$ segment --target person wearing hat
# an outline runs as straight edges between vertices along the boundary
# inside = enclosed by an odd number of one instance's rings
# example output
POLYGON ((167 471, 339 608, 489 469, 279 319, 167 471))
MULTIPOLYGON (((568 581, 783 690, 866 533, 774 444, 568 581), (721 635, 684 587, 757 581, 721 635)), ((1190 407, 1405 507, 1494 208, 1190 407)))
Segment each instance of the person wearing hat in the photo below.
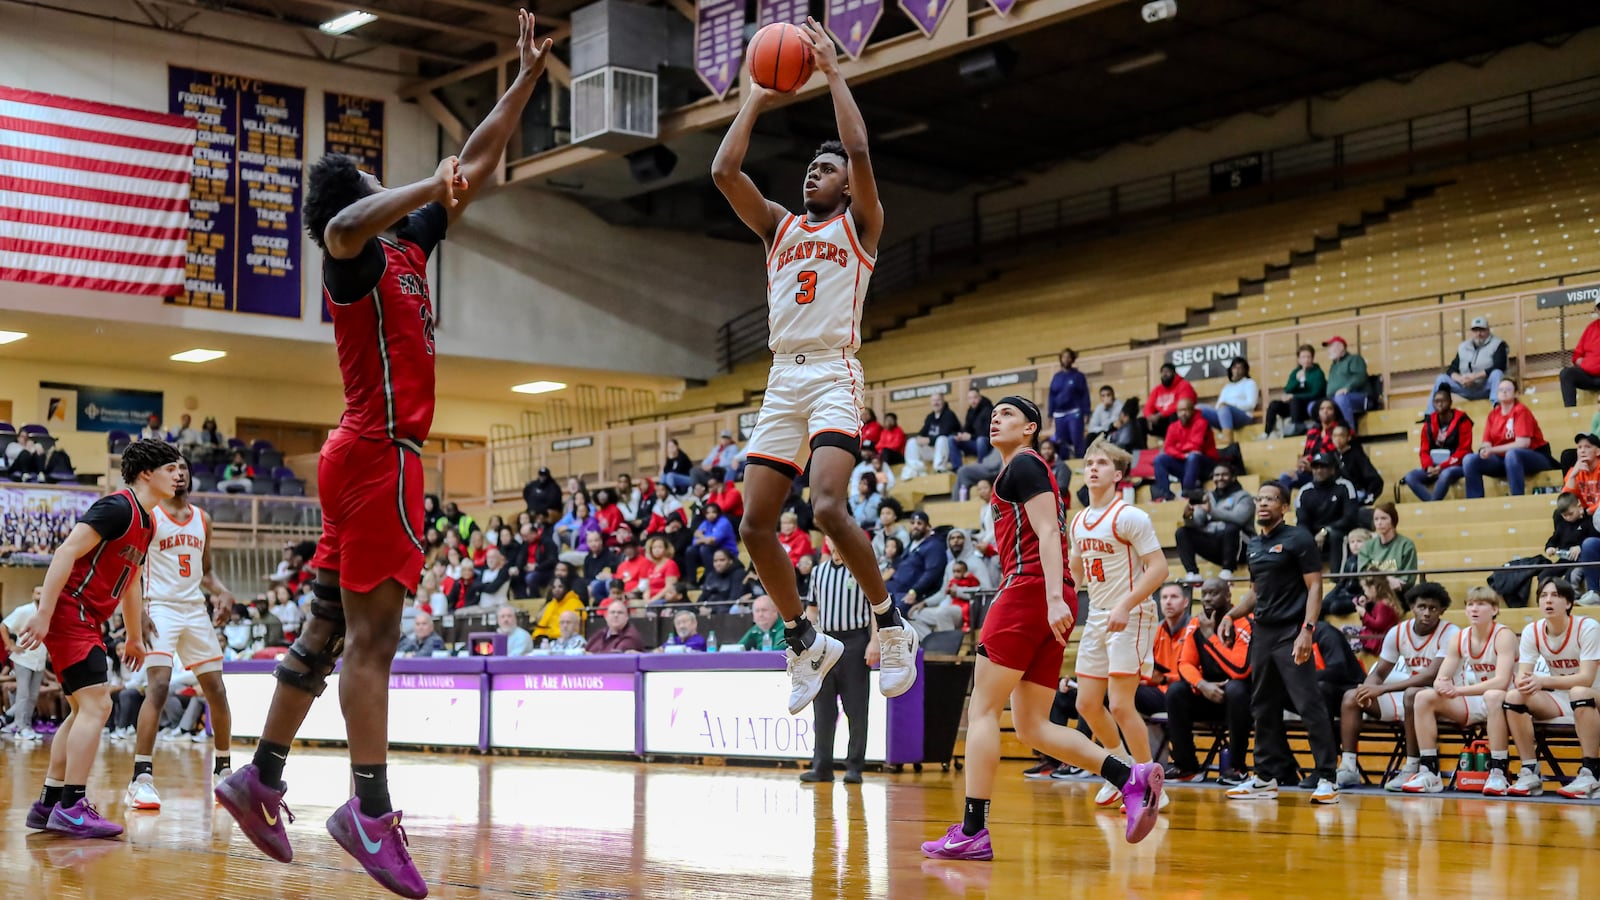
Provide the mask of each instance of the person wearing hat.
POLYGON ((1586 515, 1593 516, 1600 508, 1600 436, 1585 431, 1574 438, 1575 448, 1575 461, 1566 476, 1561 493, 1576 495, 1586 515))
POLYGON ((1363 414, 1371 403, 1369 379, 1366 362, 1359 354, 1349 352, 1346 339, 1335 335, 1323 344, 1328 352, 1330 361, 1327 376, 1326 395, 1334 401, 1348 424, 1355 427, 1359 415, 1363 414))
POLYGON ((910 542, 895 568, 894 573, 886 582, 891 597, 920 636, 933 631, 960 627, 960 611, 952 607, 947 611, 934 600, 940 596, 948 557, 946 546, 934 530, 928 515, 920 509, 909 514, 908 534, 910 542))
POLYGON ((1295 501, 1298 526, 1311 533, 1325 562, 1336 571, 1343 560, 1345 535, 1357 525, 1359 506, 1352 486, 1339 476, 1339 459, 1333 452, 1321 452, 1310 459, 1311 482, 1301 489, 1295 501))
POLYGON ((545 511, 549 509, 560 509, 562 505, 562 492, 560 486, 553 477, 551 471, 547 466, 539 470, 537 477, 525 485, 522 493, 528 513, 537 520, 542 519, 545 511))
POLYGON ((1564 407, 1571 408, 1577 406, 1577 390, 1595 391, 1600 390, 1600 300, 1597 300, 1594 309, 1596 318, 1587 325, 1573 351, 1572 365, 1561 369, 1559 378, 1564 407))
POLYGON ((1444 374, 1440 375, 1435 383, 1427 410, 1429 414, 1434 412, 1432 397, 1441 387, 1470 400, 1481 400, 1493 397, 1508 365, 1508 346, 1505 341, 1491 332, 1487 318, 1479 315, 1470 322, 1470 337, 1459 345, 1457 353, 1444 374))

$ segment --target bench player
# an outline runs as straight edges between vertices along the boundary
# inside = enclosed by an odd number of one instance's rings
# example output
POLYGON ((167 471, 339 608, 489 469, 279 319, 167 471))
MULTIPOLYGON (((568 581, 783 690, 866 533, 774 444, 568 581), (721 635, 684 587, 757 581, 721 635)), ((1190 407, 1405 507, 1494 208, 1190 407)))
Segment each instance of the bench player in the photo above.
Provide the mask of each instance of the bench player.
POLYGON ((796 215, 764 196, 742 167, 756 118, 780 96, 755 84, 725 137, 713 163, 713 179, 741 220, 762 239, 767 252, 770 346, 774 359, 760 413, 746 452, 746 507, 739 533, 786 627, 791 714, 799 714, 819 692, 823 678, 843 653, 843 645, 831 636, 818 634, 804 616, 794 567, 776 533, 782 508, 799 474, 801 451, 809 447, 810 489, 816 522, 839 552, 873 609, 878 630, 881 692, 889 698, 905 693, 916 679, 917 634, 905 624, 885 585, 868 538, 849 513, 845 494, 860 454, 864 377, 855 353, 860 343, 860 319, 885 219, 868 152, 866 124, 839 70, 835 45, 812 18, 801 29, 830 88, 840 140, 825 142, 813 157, 803 181, 805 215, 796 215))

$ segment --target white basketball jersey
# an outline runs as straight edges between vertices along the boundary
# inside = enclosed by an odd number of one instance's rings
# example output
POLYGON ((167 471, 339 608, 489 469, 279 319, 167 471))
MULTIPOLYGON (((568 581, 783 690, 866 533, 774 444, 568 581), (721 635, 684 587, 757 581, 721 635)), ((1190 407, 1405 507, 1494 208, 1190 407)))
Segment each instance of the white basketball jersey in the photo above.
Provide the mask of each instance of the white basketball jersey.
POLYGON ((1473 648, 1473 628, 1463 628, 1459 630, 1456 643, 1460 663, 1453 682, 1461 686, 1486 682, 1494 677, 1498 668, 1498 657, 1495 644, 1501 634, 1510 630, 1506 625, 1494 623, 1484 647, 1473 648))
POLYGON ((854 352, 860 345, 860 320, 875 259, 862 252, 852 215, 848 211, 832 219, 812 225, 803 216, 787 215, 779 225, 768 260, 769 308, 769 347, 773 353, 786 355, 828 350, 854 352))
MULTIPOLYGON (((1554 640, 1547 632, 1547 622, 1541 618, 1529 624, 1522 633, 1519 651, 1519 663, 1534 664, 1541 660, 1545 662, 1549 675, 1558 677, 1578 674, 1582 660, 1600 660, 1600 622, 1588 616, 1573 616, 1567 629, 1554 640)), ((1600 687, 1600 673, 1597 673, 1595 685, 1600 687)))
POLYGON ((146 556, 144 593, 147 600, 158 602, 203 604, 204 598, 200 585, 202 574, 202 558, 205 548, 205 515, 198 507, 190 505, 188 518, 180 522, 173 519, 159 505, 151 511, 155 526, 154 537, 146 556))
MULTIPOLYGON (((1160 543, 1149 517, 1145 512, 1127 503, 1119 496, 1104 509, 1087 508, 1079 512, 1071 522, 1069 536, 1074 553, 1081 561, 1085 584, 1079 585, 1080 593, 1087 591, 1091 609, 1109 610, 1125 596, 1143 570, 1142 556, 1160 550, 1160 543)), ((1155 602, 1147 597, 1142 602, 1155 602)))
POLYGON ((1393 628, 1386 634, 1380 652, 1380 658, 1391 663, 1393 667, 1387 680, 1391 682, 1405 679, 1426 669, 1441 654, 1441 650, 1454 638, 1458 627, 1451 623, 1442 622, 1430 634, 1419 638, 1414 632, 1415 620, 1408 618, 1393 628))

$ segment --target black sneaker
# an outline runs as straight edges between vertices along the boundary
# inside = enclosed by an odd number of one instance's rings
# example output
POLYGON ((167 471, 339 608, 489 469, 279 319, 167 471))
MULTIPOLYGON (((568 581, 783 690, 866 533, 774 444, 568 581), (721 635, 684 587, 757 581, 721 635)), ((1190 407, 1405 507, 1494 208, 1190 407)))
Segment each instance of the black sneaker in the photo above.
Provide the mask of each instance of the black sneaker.
POLYGON ((863 776, 861 770, 855 769, 847 769, 843 777, 843 782, 847 784, 855 784, 860 785, 863 781, 863 776))
POLYGON ((1249 776, 1237 770, 1230 769, 1220 772, 1217 778, 1218 783, 1225 786, 1234 786, 1242 784, 1249 780, 1249 776))
POLYGON ((1055 773, 1057 766, 1053 761, 1042 761, 1029 768, 1024 770, 1023 777, 1029 780, 1044 780, 1048 779, 1055 773))
POLYGON ((1175 765, 1170 764, 1165 767, 1165 780, 1169 782, 1185 782, 1192 783, 1206 781, 1206 773, 1199 771, 1184 772, 1175 765))
POLYGON ((1315 791, 1319 783, 1322 780, 1317 773, 1313 771, 1298 783, 1301 789, 1315 791))
POLYGON ((808 769, 799 776, 799 780, 804 783, 828 783, 834 780, 833 775, 831 771, 819 771, 815 769, 808 769))

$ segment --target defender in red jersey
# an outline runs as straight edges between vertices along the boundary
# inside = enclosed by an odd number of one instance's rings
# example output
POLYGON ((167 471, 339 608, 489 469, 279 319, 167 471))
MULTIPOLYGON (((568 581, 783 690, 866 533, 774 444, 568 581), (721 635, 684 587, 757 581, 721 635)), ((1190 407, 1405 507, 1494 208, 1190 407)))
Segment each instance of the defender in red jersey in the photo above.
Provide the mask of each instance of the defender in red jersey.
POLYGON ((1066 644, 1074 623, 1075 590, 1065 571, 1064 512, 1051 470, 1035 450, 1043 418, 1037 406, 1025 398, 1011 395, 996 403, 991 421, 991 442, 1004 458, 992 501, 1002 564, 1002 583, 983 624, 968 715, 965 774, 967 783, 964 819, 939 838, 921 845, 925 856, 938 859, 988 860, 994 858, 986 819, 1000 752, 1000 718, 1009 697, 1016 735, 1031 747, 1083 769, 1096 772, 1121 791, 1126 801, 1126 839, 1140 842, 1155 826, 1164 777, 1161 767, 1147 762, 1131 766, 1106 752, 1077 731, 1048 721, 1066 644))
POLYGON ((101 498, 86 512, 54 554, 45 577, 39 609, 18 635, 23 650, 44 644, 70 703, 70 712, 53 739, 44 790, 27 817, 27 826, 75 837, 110 838, 121 834, 124 828, 102 818, 86 797, 86 786, 112 705, 108 679, 108 661, 100 628, 120 607, 127 633, 123 663, 131 672, 139 669, 146 655, 140 571, 155 529, 150 510, 173 496, 183 461, 175 447, 157 440, 141 440, 124 449, 120 473, 128 487, 101 498))
POLYGON ((519 75, 456 156, 442 160, 432 178, 389 190, 347 156, 332 154, 318 161, 308 173, 305 220, 310 237, 324 252, 324 297, 332 316, 346 405, 341 421, 321 450, 318 472, 325 527, 313 563, 318 572, 309 618, 275 672, 278 683, 252 764, 240 768, 217 787, 216 794, 257 848, 280 862, 293 858, 285 827, 283 764, 304 717, 343 653, 340 687, 356 794, 327 821, 330 833, 381 885, 402 896, 425 897, 428 889, 408 854, 400 813, 390 803, 386 773, 389 674, 400 633, 400 618, 405 596, 416 589, 423 563, 423 490, 419 452, 429 435, 434 411, 434 313, 428 294, 427 259, 448 228, 492 176, 545 67, 552 40, 535 40, 535 19, 519 10, 519 75))

